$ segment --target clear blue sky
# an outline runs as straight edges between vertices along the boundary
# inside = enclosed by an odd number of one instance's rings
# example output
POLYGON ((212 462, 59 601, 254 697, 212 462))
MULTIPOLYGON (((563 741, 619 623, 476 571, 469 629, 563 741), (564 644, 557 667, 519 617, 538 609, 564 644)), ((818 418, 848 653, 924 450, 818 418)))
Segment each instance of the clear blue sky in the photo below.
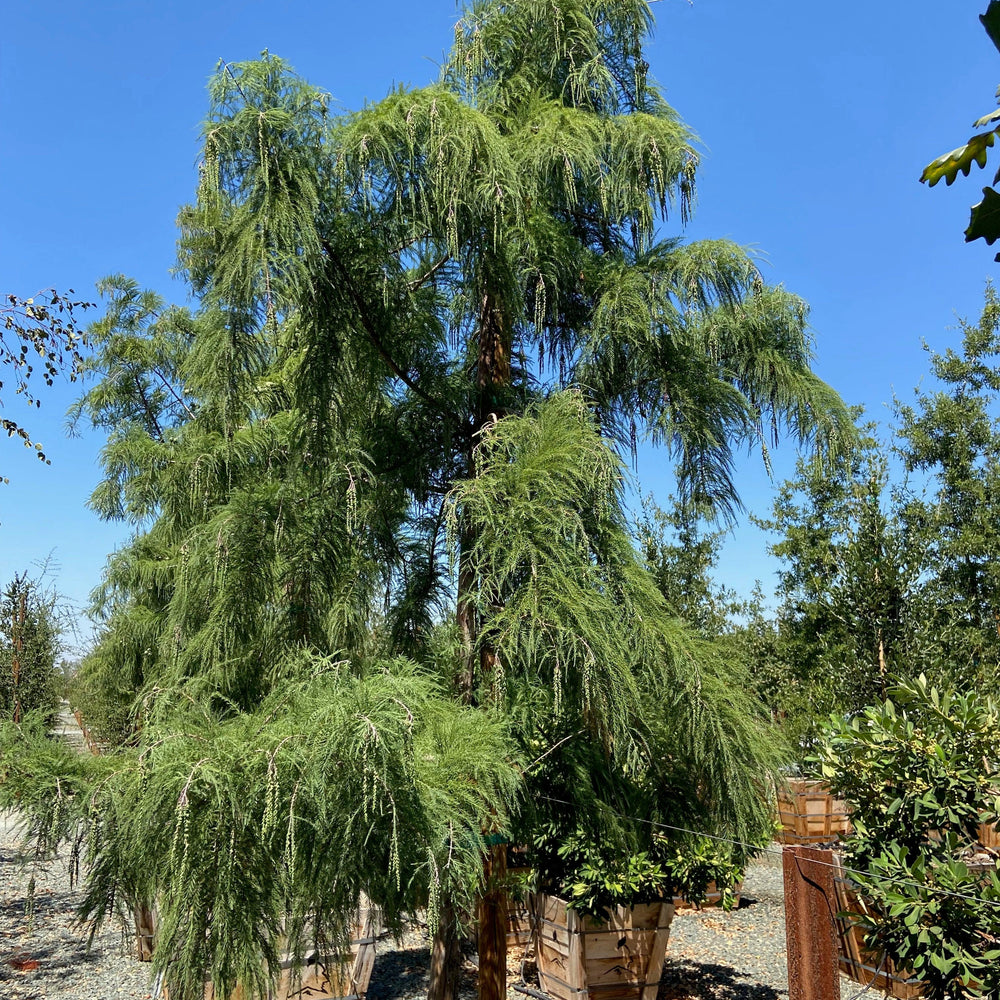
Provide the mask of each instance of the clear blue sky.
MULTIPOLYGON (((818 370, 843 396, 881 418, 894 392, 907 396, 927 368, 922 339, 940 348, 956 341, 955 316, 977 316, 985 279, 1000 270, 986 244, 963 244, 968 208, 996 167, 931 191, 916 182, 924 163, 965 140, 972 120, 993 108, 1000 60, 977 20, 987 1, 896 0, 837 6, 792 0, 658 0, 656 34, 647 57, 669 100, 700 136, 704 153, 698 209, 687 236, 734 238, 764 254, 766 276, 803 296, 811 304, 818 370)), ((177 302, 186 299, 185 286, 171 278, 177 210, 193 193, 206 82, 218 60, 246 60, 267 47, 349 109, 382 96, 396 83, 419 85, 434 79, 458 12, 454 0, 358 3, 250 2, 7 0, 0 46, 0 290, 27 295, 51 285, 91 298, 97 278, 121 270, 177 302)), ((60 589, 80 605, 99 579, 105 556, 128 536, 126 528, 100 523, 84 505, 98 478, 99 438, 67 439, 63 416, 76 388, 62 384, 47 394, 29 424, 53 462, 45 468, 14 442, 0 441, 0 468, 12 482, 0 488, 0 581, 53 551, 60 589)), ((757 577, 770 587, 774 567, 761 534, 743 524, 728 545, 719 577, 745 593, 757 577)), ((758 514, 769 510, 773 489, 756 455, 745 458, 738 481, 745 503, 758 514)), ((643 487, 665 496, 671 487, 667 456, 644 452, 639 471, 643 487)), ((790 472, 795 453, 788 445, 778 451, 777 478, 790 472)), ((17 419, 21 411, 8 397, 4 413, 17 419)))

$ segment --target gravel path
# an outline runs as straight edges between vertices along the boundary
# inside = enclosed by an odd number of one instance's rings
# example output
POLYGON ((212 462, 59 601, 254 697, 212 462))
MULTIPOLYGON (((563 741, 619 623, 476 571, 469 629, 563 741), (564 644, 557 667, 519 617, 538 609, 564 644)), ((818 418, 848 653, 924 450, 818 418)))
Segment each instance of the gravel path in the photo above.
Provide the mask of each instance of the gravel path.
MULTIPOLYGON (((71 887, 67 860, 60 857, 38 861, 21 858, 13 815, 0 813, 0 996, 7 1000, 150 1000, 149 966, 134 959, 134 935, 116 927, 106 928, 88 948, 87 933, 73 918, 81 895, 71 887), (34 878, 34 913, 28 914, 29 883, 34 878)), ((781 859, 766 855, 747 871, 741 907, 728 914, 713 909, 679 911, 674 920, 658 1000, 778 1000, 787 996, 781 859)), ((399 942, 380 940, 368 1000, 412 1000, 426 995, 429 943, 425 928, 415 927, 399 942)), ((471 959, 466 966, 459 1000, 475 998, 475 965, 471 959)), ((77 744, 81 736, 68 712, 61 723, 63 737, 77 744)), ((842 978, 841 1000, 853 998, 862 988, 842 978)), ((520 954, 510 956, 510 984, 520 979, 520 954)), ((524 995, 509 989, 509 1000, 526 1000, 524 995)))
MULTIPOLYGON (((88 951, 86 930, 75 923, 73 911, 79 899, 78 890, 70 888, 67 863, 62 857, 26 865, 19 855, 11 816, 0 815, 0 995, 6 1000, 143 1000, 150 998, 149 966, 133 959, 134 940, 119 928, 105 929, 88 951), (33 918, 27 915, 28 882, 35 877, 35 905, 33 918)), ((743 905, 727 915, 717 910, 679 911, 672 926, 667 961, 657 1000, 778 1000, 787 996, 781 871, 770 858, 751 867, 745 882, 743 905)), ((409 1000, 426 995, 429 941, 425 929, 417 927, 398 944, 389 939, 380 941, 368 1000, 409 1000)), ((459 998, 469 1000, 475 997, 475 965, 469 961, 459 998)), ((861 987, 842 979, 842 999, 849 1000, 861 987)), ((510 983, 519 979, 520 955, 511 956, 510 983)), ((524 995, 510 989, 509 1000, 525 1000, 524 995)))

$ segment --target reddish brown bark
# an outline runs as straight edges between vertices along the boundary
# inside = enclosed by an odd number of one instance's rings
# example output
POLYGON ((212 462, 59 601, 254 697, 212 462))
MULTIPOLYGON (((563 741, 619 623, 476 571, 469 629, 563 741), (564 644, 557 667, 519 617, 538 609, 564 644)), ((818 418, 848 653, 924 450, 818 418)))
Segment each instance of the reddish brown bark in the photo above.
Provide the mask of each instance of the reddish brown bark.
POLYGON ((508 901, 503 883, 506 872, 506 844, 490 845, 485 866, 486 887, 478 902, 478 930, 479 977, 478 990, 479 1000, 505 1000, 507 987, 506 968, 507 956, 506 941, 508 901))

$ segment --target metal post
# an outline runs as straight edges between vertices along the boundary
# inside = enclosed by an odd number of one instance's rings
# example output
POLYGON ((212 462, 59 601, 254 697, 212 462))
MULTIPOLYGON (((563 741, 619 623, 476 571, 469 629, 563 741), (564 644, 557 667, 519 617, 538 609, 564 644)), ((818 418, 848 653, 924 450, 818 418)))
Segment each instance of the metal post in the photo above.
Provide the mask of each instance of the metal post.
POLYGON ((786 845, 782 851, 786 926, 786 939, 789 1000, 839 1000, 840 994, 835 916, 837 909, 834 885, 833 853, 829 850, 799 845, 786 845))

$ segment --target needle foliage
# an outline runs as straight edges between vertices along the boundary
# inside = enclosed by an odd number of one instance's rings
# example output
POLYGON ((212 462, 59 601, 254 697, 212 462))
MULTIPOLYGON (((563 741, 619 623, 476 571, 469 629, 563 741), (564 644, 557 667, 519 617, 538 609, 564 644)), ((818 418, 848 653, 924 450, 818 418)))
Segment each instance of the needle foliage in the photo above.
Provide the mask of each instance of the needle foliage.
POLYGON ((190 309, 170 307, 121 276, 101 287, 107 313, 92 329, 91 384, 73 414, 107 431, 103 476, 91 502, 100 515, 135 525, 134 539, 112 557, 94 604, 104 630, 82 673, 85 711, 118 749, 112 776, 89 791, 87 915, 101 920, 119 899, 156 900, 164 918, 156 962, 180 1000, 199 997, 203 978, 260 992, 274 969, 280 927, 300 950, 311 932, 343 933, 362 891, 395 923, 414 905, 462 910, 481 880, 482 832, 517 833, 557 852, 582 816, 586 843, 615 860, 650 843, 649 820, 698 822, 745 837, 760 830, 774 749, 735 664, 679 623, 635 554, 622 499, 623 461, 643 435, 671 450, 689 493, 725 517, 740 506, 733 475, 740 450, 767 447, 780 430, 826 454, 848 442, 852 424, 837 396, 812 373, 805 305, 780 287, 767 287, 748 252, 729 241, 689 241, 661 230, 691 212, 698 158, 692 135, 649 76, 641 48, 652 22, 644 0, 486 0, 466 7, 439 81, 335 117, 326 96, 273 56, 220 67, 212 81, 196 199, 180 213, 179 267, 194 293, 190 309))

